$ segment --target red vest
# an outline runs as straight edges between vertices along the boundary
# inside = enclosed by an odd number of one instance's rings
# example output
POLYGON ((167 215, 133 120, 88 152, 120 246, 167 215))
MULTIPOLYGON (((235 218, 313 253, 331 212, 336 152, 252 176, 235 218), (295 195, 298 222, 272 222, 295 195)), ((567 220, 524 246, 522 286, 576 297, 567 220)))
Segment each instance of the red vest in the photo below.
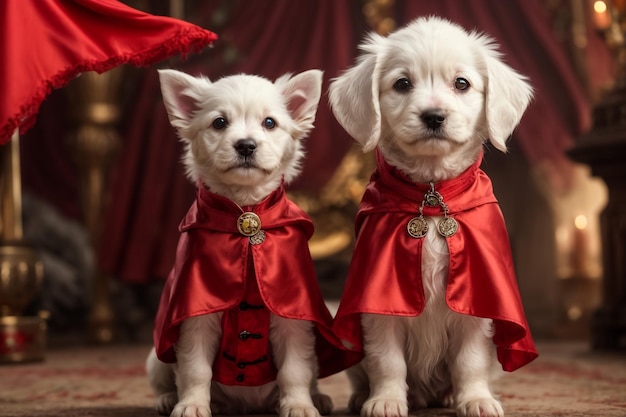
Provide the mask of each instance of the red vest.
MULTIPOLYGON (((515 276, 509 240, 503 217, 492 190, 491 181, 479 168, 482 158, 457 178, 436 183, 434 188, 441 194, 449 209, 449 216, 455 219, 460 227, 455 234, 446 238, 450 254, 447 282, 446 299, 449 308, 458 313, 493 319, 495 326, 494 342, 497 346, 498 359, 505 371, 512 371, 530 362, 538 356, 525 317, 515 276)), ((424 309, 425 299, 420 268, 423 238, 412 238, 407 231, 407 223, 416 216, 426 193, 430 188, 428 184, 415 184, 377 154, 377 171, 373 174, 362 200, 356 220, 357 241, 340 305, 334 324, 335 333, 342 339, 352 344, 355 350, 362 350, 360 313, 368 313, 404 316, 419 316, 424 309)), ((441 207, 424 206, 424 216, 442 215, 441 207)))
POLYGON ((162 362, 176 362, 173 346, 179 338, 180 323, 191 317, 224 311, 222 321, 223 332, 220 350, 213 365, 214 380, 229 385, 259 385, 275 380, 276 373, 269 349, 269 321, 270 313, 286 318, 312 321, 315 325, 316 347, 321 377, 338 372, 357 362, 361 355, 345 351, 332 331, 332 318, 324 303, 317 281, 307 242, 313 233, 313 224, 306 214, 286 197, 282 187, 255 206, 241 208, 232 201, 199 187, 196 200, 180 225, 181 234, 177 250, 175 264, 167 280, 163 291, 153 334, 157 355, 162 362), (259 218, 265 237, 262 243, 252 245, 250 238, 240 233, 237 226, 239 216, 245 211, 254 212, 259 218))

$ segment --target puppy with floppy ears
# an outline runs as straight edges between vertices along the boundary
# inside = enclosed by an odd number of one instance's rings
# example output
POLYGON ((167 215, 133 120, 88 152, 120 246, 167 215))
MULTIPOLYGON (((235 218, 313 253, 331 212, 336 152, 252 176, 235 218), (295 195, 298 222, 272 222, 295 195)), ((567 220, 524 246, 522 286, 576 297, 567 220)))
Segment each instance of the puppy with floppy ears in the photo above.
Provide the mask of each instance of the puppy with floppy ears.
POLYGON ((171 123, 185 144, 183 160, 188 176, 197 186, 197 197, 180 226, 181 233, 174 267, 165 285, 155 323, 154 336, 155 347, 147 359, 147 374, 157 397, 157 412, 174 417, 207 417, 216 412, 222 414, 279 412, 280 416, 313 417, 330 413, 332 401, 317 391, 317 377, 328 375, 347 367, 342 361, 341 344, 332 331, 332 318, 325 305, 318 287, 307 243, 313 232, 312 222, 302 210, 286 198, 283 186, 297 175, 303 154, 302 140, 312 128, 321 92, 322 71, 310 70, 291 77, 288 73, 274 82, 253 75, 235 75, 213 82, 203 77, 198 78, 173 70, 160 70, 159 74, 164 101, 171 123))
POLYGON ((437 402, 455 408, 457 416, 500 417, 505 413, 491 391, 491 383, 499 367, 511 372, 533 360, 537 355, 519 297, 506 228, 488 177, 480 168, 484 143, 489 140, 499 151, 506 151, 505 142, 519 122, 533 94, 525 78, 503 63, 493 41, 483 34, 469 32, 443 18, 420 18, 385 38, 373 33, 362 45, 357 64, 332 81, 329 92, 330 103, 336 119, 367 151, 377 149, 377 168, 364 195, 356 220, 357 241, 334 328, 345 344, 365 353, 363 362, 348 372, 354 389, 349 408, 365 417, 407 416, 409 408, 422 408, 437 402))

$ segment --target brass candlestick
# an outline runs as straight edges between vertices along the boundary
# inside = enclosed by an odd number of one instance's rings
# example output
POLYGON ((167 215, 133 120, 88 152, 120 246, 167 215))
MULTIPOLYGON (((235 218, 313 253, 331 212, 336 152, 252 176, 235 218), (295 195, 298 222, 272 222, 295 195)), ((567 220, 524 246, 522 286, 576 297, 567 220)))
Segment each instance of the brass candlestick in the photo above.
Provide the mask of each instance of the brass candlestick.
POLYGON ((46 339, 46 328, 45 315, 37 316, 23 316, 24 310, 38 293, 43 277, 43 266, 35 251, 23 241, 21 191, 19 148, 19 136, 16 130, 9 144, 0 149, 1 164, 0 191, 1 212, 0 233, 0 363, 12 363, 43 359, 46 339))
MULTIPOLYGON (((75 128, 69 136, 69 143, 74 152, 74 156, 80 172, 80 180, 82 209, 92 248, 96 254, 100 245, 102 230, 102 215, 106 200, 106 177, 121 141, 116 129, 120 114, 119 93, 123 72, 121 67, 101 74, 86 72, 68 86, 68 91, 70 102, 70 112, 76 124, 75 128)), ((98 343, 107 343, 113 340, 114 313, 111 305, 109 289, 109 278, 97 268, 92 280, 93 288, 88 319, 88 336, 91 341, 98 343)))

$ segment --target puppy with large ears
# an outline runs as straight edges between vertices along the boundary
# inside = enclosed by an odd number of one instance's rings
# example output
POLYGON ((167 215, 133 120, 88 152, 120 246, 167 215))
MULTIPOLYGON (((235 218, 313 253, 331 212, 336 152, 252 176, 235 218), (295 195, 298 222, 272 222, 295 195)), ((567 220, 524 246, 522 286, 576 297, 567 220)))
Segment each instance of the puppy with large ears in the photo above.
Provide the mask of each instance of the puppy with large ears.
POLYGON ((286 75, 273 82, 259 76, 237 75, 223 78, 215 82, 171 70, 159 71, 164 101, 171 123, 185 144, 183 159, 189 178, 197 185, 197 197, 180 225, 181 233, 174 266, 164 288, 154 328, 154 347, 147 360, 147 374, 157 397, 157 412, 174 417, 207 417, 216 412, 222 414, 279 412, 280 416, 315 417, 332 410, 330 398, 317 392, 317 378, 343 369, 341 345, 332 332, 332 318, 325 305, 319 289, 307 243, 313 232, 312 222, 305 213, 286 197, 283 185, 297 175, 303 154, 302 140, 312 128, 321 92, 322 71, 310 70, 294 76, 286 75))
POLYGON ((502 405, 493 396, 491 384, 499 365, 510 372, 533 360, 537 355, 519 297, 506 228, 488 177, 480 168, 484 143, 490 141, 499 151, 506 151, 506 143, 532 98, 532 90, 525 78, 503 63, 493 41, 485 35, 469 31, 438 17, 420 18, 385 38, 373 33, 362 45, 357 64, 332 81, 329 92, 330 103, 335 117, 366 151, 377 149, 377 168, 364 195, 356 220, 357 239, 342 299, 335 320, 335 331, 348 347, 365 352, 364 361, 349 372, 354 390, 349 407, 365 417, 406 417, 410 408, 421 408, 436 403, 455 408, 457 416, 503 417, 502 405))

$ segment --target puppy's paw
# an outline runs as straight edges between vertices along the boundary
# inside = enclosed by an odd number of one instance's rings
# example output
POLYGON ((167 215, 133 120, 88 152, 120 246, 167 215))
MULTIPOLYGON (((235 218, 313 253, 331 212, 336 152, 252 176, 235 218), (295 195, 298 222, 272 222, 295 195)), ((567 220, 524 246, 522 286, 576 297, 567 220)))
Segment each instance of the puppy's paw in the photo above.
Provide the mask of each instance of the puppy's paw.
POLYGON ((475 398, 460 402, 456 408, 456 413, 458 417, 504 417, 504 412, 500 403, 493 398, 475 398))
POLYGON ((312 400, 315 407, 321 415, 329 415, 332 411, 334 407, 331 398, 327 395, 318 393, 312 395, 312 400))
POLYGON ((176 405, 178 401, 178 397, 176 392, 168 392, 170 393, 163 394, 158 396, 155 407, 158 414, 165 416, 169 416, 172 411, 176 405))
POLYGON ((401 401, 394 399, 368 399, 363 405, 360 413, 362 417, 408 417, 408 407, 405 401, 401 401))
POLYGON ((349 400, 349 405, 348 407, 350 412, 354 414, 359 414, 365 402, 369 396, 369 391, 355 391, 351 396, 349 400))
POLYGON ((280 408, 279 413, 279 417, 320 417, 320 413, 316 407, 305 405, 288 405, 280 408))
POLYGON ((178 403, 174 408, 170 416, 171 417, 211 417, 212 415, 210 410, 207 406, 203 406, 195 404, 184 404, 178 403))

